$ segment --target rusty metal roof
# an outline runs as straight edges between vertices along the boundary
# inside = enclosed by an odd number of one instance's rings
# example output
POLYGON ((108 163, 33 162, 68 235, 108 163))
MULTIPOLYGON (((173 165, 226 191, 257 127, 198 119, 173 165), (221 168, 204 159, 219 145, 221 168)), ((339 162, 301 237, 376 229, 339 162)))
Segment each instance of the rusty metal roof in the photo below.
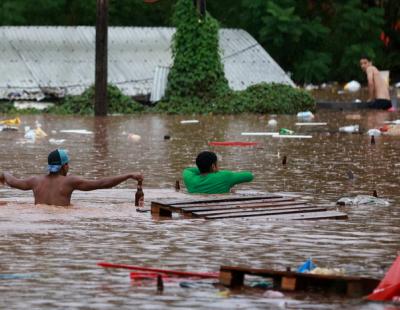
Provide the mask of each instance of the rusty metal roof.
MULTIPOLYGON (((79 94, 94 82, 95 31, 94 27, 42 27, 0 27, 0 98, 14 97, 23 99, 36 98, 43 98, 43 93, 50 89, 55 93, 79 94)), ((159 98, 164 92, 158 87, 165 87, 165 73, 155 77, 156 68, 170 67, 172 63, 170 44, 175 28, 168 28, 109 27, 109 82, 118 86, 125 94, 133 96, 149 94, 153 92, 158 93, 155 97, 159 98)), ((241 90, 253 84, 261 82, 274 82, 294 85, 288 76, 260 45, 246 31, 233 29, 221 29, 220 34, 220 47, 226 76, 232 89, 241 90)))

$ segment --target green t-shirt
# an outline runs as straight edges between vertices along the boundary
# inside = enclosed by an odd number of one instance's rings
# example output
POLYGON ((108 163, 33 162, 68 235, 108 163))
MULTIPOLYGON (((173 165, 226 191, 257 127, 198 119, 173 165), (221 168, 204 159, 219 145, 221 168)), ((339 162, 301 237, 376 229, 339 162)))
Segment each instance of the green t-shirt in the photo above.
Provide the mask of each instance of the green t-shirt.
POLYGON ((196 193, 217 194, 228 193, 233 186, 240 183, 252 181, 254 177, 252 173, 247 171, 241 172, 235 172, 224 170, 212 173, 205 174, 201 174, 198 168, 193 167, 184 169, 183 174, 183 179, 186 187, 189 193, 196 193))

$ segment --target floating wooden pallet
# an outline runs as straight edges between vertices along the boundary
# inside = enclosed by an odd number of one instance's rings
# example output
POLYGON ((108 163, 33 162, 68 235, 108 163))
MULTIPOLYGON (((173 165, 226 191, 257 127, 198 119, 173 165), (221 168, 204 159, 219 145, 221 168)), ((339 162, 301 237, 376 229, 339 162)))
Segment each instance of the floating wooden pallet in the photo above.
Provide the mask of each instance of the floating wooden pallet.
POLYGON ((154 216, 171 217, 173 213, 179 213, 185 217, 192 218, 218 219, 227 218, 247 217, 262 216, 275 219, 306 220, 327 219, 347 219, 347 214, 335 211, 328 211, 326 207, 322 206, 314 206, 303 200, 297 200, 291 197, 269 194, 271 195, 249 196, 239 196, 213 197, 204 199, 166 200, 151 201, 151 211, 154 216))
POLYGON ((222 266, 220 269, 220 274, 219 278, 222 285, 233 287, 243 286, 245 275, 261 276, 272 279, 274 289, 289 291, 313 291, 333 293, 346 295, 350 297, 357 297, 364 296, 371 293, 379 284, 380 280, 371 278, 350 276, 328 275, 321 275, 306 273, 302 273, 287 271, 280 271, 265 269, 256 269, 241 267, 222 266))

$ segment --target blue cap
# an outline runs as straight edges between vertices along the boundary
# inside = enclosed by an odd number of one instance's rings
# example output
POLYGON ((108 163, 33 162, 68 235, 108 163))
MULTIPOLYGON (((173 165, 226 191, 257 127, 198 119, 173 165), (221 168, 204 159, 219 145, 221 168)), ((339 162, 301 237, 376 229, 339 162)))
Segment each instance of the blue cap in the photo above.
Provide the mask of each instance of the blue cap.
POLYGON ((60 171, 63 165, 67 164, 69 161, 69 159, 66 151, 62 149, 57 149, 49 154, 48 159, 48 171, 52 173, 56 173, 60 171))

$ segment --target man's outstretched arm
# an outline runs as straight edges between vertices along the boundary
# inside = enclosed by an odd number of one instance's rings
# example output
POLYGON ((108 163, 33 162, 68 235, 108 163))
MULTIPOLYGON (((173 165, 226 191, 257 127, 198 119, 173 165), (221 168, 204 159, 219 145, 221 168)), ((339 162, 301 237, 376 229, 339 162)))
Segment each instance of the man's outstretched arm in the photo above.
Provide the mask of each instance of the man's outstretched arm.
POLYGON ((143 175, 140 173, 132 173, 123 175, 108 177, 96 180, 88 180, 78 177, 70 177, 70 183, 73 189, 73 190, 90 191, 98 189, 104 189, 111 188, 129 179, 133 179, 139 181, 143 181, 143 175))
POLYGON ((1 173, 0 176, 0 183, 9 185, 11 187, 16 188, 22 190, 32 190, 34 186, 36 181, 36 177, 32 177, 25 179, 19 179, 15 177, 9 173, 1 173))

